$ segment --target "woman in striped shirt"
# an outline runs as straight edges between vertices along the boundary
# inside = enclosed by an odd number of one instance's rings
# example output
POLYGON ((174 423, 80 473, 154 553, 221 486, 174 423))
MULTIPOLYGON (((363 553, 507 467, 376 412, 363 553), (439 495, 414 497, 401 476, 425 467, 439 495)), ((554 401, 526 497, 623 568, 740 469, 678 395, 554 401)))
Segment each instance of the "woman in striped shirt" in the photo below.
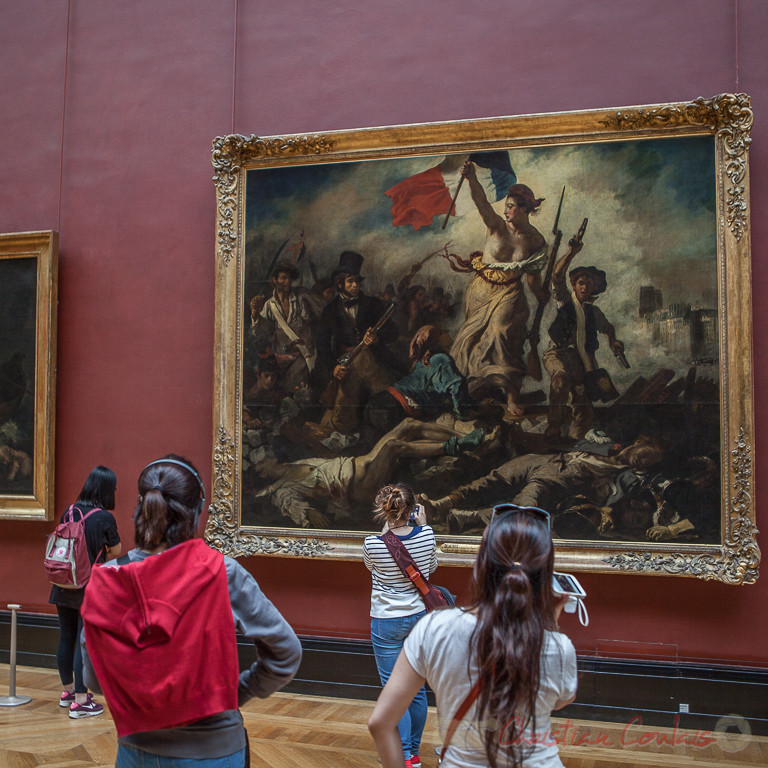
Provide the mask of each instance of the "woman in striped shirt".
MULTIPOLYGON (((420 593, 401 571, 380 536, 367 536, 364 542, 364 563, 372 573, 371 614, 371 637, 377 666, 382 685, 388 680, 406 637, 414 625, 426 612, 420 593)), ((376 496, 374 508, 374 521, 385 524, 382 533, 390 530, 398 536, 426 579, 437 567, 436 541, 432 528, 426 524, 426 515, 423 507, 417 504, 413 490, 403 482, 383 487, 376 496), (412 515, 415 526, 408 525, 412 515)), ((421 768, 418 752, 427 714, 426 690, 422 686, 397 725, 406 761, 406 768, 421 768)))

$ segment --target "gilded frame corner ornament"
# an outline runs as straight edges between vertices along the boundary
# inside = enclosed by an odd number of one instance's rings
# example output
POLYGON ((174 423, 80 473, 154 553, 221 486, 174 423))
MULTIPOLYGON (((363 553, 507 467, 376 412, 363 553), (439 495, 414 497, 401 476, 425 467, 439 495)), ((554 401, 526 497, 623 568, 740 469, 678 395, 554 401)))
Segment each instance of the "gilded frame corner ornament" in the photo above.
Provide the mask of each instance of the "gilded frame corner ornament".
POLYGON ((717 133, 722 142, 722 149, 725 159, 725 172, 732 185, 726 189, 726 217, 729 228, 736 240, 741 240, 747 229, 748 200, 746 196, 747 154, 751 141, 750 134, 754 118, 749 96, 743 93, 733 94, 722 94, 710 99, 700 98, 684 105, 666 105, 655 108, 637 108, 612 114, 602 122, 605 126, 619 130, 637 130, 657 128, 670 129, 699 128, 704 127, 717 133))
POLYGON ((0 313, 0 377, 2 384, 0 405, 0 518, 48 521, 53 519, 54 488, 56 359, 56 320, 58 277, 58 233, 51 231, 0 234, 0 295, 3 309, 0 313))
POLYGON ((268 159, 278 159, 293 155, 299 156, 316 155, 332 151, 334 145, 334 141, 318 135, 263 139, 255 136, 228 135, 216 138, 213 143, 212 162, 215 172, 213 179, 217 189, 217 253, 226 266, 229 263, 237 246, 236 225, 235 217, 240 202, 239 173, 246 163, 268 159))
MULTIPOLYGON (((749 96, 738 92, 681 103, 332 132, 324 134, 269 137, 229 135, 214 139, 212 157, 216 195, 216 246, 215 417, 217 433, 213 451, 213 501, 206 531, 208 541, 231 556, 264 555, 332 559, 361 559, 363 533, 357 530, 241 524, 245 488, 243 484, 243 350, 248 300, 244 286, 248 245, 246 185, 250 173, 343 164, 353 167, 366 161, 395 160, 498 150, 525 151, 563 147, 611 146, 671 139, 709 141, 713 169, 714 251, 712 280, 716 291, 716 384, 719 400, 720 541, 679 541, 557 540, 557 567, 596 572, 686 576, 736 585, 753 583, 758 577, 760 563, 752 482, 753 415, 749 182, 748 160, 753 114, 749 96)), ((440 560, 447 565, 470 565, 478 548, 477 535, 438 535, 440 560)))

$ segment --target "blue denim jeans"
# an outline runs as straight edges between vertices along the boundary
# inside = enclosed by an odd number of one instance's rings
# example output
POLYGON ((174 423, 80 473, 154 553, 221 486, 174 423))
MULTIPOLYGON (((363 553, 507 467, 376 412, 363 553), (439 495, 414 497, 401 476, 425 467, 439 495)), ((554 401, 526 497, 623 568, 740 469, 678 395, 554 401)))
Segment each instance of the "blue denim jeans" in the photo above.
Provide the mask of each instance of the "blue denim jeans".
POLYGON ((201 759, 172 757, 152 754, 119 743, 115 764, 116 768, 243 768, 246 764, 246 754, 247 746, 241 750, 228 756, 201 759))
MULTIPOLYGON (((407 636, 414 625, 426 613, 422 612, 408 616, 383 619, 371 618, 371 636, 376 663, 382 685, 386 684, 407 636)), ((398 724, 398 730, 406 760, 419 752, 420 744, 427 717, 427 705, 426 690, 423 686, 398 724)))

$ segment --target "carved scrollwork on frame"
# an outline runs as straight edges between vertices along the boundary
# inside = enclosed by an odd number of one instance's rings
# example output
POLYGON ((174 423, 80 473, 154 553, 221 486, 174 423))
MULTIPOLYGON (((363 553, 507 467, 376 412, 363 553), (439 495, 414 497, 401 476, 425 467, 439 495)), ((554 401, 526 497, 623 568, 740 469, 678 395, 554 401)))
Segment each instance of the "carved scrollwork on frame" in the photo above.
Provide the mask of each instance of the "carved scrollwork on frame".
POLYGON ((212 502, 209 508, 209 515, 205 531, 205 538, 215 547, 226 554, 233 556, 232 552, 238 548, 236 540, 240 536, 234 508, 234 469, 236 458, 235 442, 223 427, 219 427, 213 454, 212 502))
POLYGON ((276 137, 265 139, 253 135, 249 137, 234 134, 213 139, 212 164, 215 170, 213 178, 217 189, 217 252, 221 258, 224 266, 228 265, 234 254, 237 244, 236 218, 239 200, 239 173, 245 163, 266 158, 277 158, 289 155, 316 155, 328 152, 333 149, 335 142, 320 135, 283 138, 276 137))
POLYGON ((756 542, 757 530, 751 519, 751 485, 752 471, 751 446, 746 442, 744 429, 740 428, 735 448, 731 452, 734 477, 733 488, 736 494, 731 497, 729 515, 727 519, 722 551, 716 555, 706 554, 688 556, 678 553, 664 554, 628 552, 605 558, 605 562, 622 571, 648 572, 692 576, 707 580, 717 579, 732 585, 750 584, 756 581, 759 574, 760 552, 756 542))
POLYGON ((646 128, 710 127, 721 140, 725 159, 725 172, 731 183, 726 190, 726 221, 734 237, 740 242, 746 230, 748 207, 745 184, 747 169, 747 152, 751 142, 750 133, 753 123, 753 113, 749 95, 741 94, 722 94, 710 99, 699 98, 686 105, 669 105, 651 109, 641 108, 627 112, 617 112, 600 123, 608 127, 623 130, 640 130, 646 128))

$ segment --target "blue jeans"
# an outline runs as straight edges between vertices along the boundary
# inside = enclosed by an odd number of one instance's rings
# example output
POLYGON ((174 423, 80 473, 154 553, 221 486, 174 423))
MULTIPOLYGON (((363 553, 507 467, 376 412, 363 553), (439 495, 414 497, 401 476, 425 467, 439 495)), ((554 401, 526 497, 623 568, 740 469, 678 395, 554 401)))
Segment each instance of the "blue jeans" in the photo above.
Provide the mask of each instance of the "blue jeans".
MULTIPOLYGON (((383 619, 371 618, 371 638, 378 671, 382 685, 388 680, 407 636, 412 628, 421 617, 425 615, 425 611, 413 615, 383 619)), ((422 687, 397 725, 406 760, 419 752, 420 744, 427 717, 427 705, 426 688, 422 687)))
POLYGON ((243 768, 246 764, 246 754, 247 746, 241 750, 228 756, 201 759, 172 757, 152 754, 119 743, 115 764, 116 768, 243 768))

